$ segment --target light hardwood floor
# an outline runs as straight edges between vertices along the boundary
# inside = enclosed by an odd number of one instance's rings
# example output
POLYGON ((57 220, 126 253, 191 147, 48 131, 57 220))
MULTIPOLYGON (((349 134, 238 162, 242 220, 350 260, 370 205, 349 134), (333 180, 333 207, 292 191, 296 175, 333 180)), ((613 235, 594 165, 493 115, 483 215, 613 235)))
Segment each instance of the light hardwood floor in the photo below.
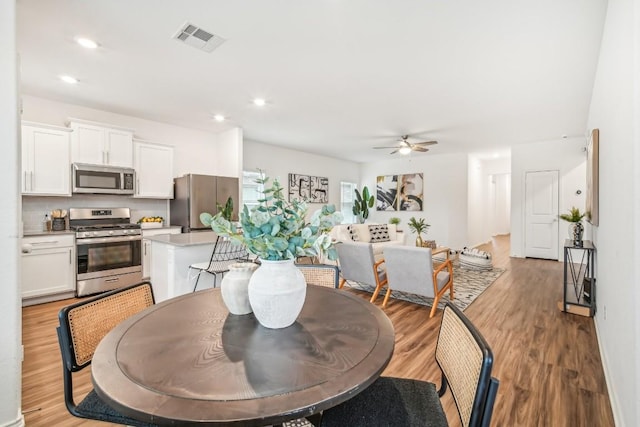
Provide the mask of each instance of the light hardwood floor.
MULTIPOLYGON (((506 272, 464 311, 483 334, 495 353, 494 375, 501 381, 491 425, 500 426, 614 426, 592 318, 559 312, 555 304, 562 298, 562 264, 554 261, 509 258, 509 236, 500 236, 482 248, 493 253, 495 266, 506 268, 506 272)), ((82 426, 107 424, 74 418, 67 412, 63 402, 61 361, 55 332, 58 310, 74 300, 66 300, 24 308, 23 313, 23 342, 25 350, 22 399, 27 426, 82 426)), ((392 299, 385 311, 393 322, 396 333, 396 345, 394 355, 384 375, 423 379, 439 383, 439 372, 433 358, 436 338, 441 316, 440 312, 432 319, 428 318, 429 311, 426 307, 392 299)), ((461 425, 449 391, 442 400, 451 426, 461 425)), ((76 380, 80 388, 78 398, 91 388, 88 368, 76 380)))

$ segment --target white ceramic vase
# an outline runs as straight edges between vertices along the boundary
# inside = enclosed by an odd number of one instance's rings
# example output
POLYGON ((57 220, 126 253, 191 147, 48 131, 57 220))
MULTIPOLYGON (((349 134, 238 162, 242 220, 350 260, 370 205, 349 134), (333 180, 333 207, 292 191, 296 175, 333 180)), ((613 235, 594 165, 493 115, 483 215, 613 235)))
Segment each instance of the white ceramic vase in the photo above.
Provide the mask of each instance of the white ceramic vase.
POLYGON ((293 324, 302 310, 306 296, 306 282, 302 273, 295 265, 293 260, 273 261, 261 260, 261 265, 250 278, 248 289, 249 299, 254 315, 261 325, 273 329, 285 328, 293 324))
POLYGON ((242 315, 251 313, 252 309, 249 302, 248 291, 249 280, 257 269, 258 265, 254 263, 244 262, 246 263, 236 263, 231 265, 228 272, 224 276, 221 282, 221 288, 222 298, 229 312, 236 315, 242 315))

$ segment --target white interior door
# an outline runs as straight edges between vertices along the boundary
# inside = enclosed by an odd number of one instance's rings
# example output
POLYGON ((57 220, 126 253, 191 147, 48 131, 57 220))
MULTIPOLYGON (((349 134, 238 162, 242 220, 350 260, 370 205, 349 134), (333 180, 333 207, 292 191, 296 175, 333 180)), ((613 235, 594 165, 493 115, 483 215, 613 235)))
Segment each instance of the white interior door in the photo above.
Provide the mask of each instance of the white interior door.
POLYGON ((525 210, 525 256, 537 258, 558 260, 558 171, 535 171, 526 173, 525 184, 526 189, 525 210))

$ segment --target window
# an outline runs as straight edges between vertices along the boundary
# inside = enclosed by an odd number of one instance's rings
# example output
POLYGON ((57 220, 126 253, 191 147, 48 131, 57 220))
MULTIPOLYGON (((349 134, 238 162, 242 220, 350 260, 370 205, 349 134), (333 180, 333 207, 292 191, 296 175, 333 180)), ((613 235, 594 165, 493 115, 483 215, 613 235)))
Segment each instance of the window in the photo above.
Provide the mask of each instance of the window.
POLYGON ((243 171, 242 190, 242 199, 244 206, 245 204, 250 211, 252 207, 260 205, 259 204, 258 200, 263 197, 262 193, 264 189, 263 185, 256 182, 256 180, 261 178, 260 172, 247 171, 243 171))
POLYGON ((355 214, 354 216, 353 211, 355 196, 356 183, 344 182, 340 182, 341 194, 341 211, 344 218, 343 223, 348 224, 356 222, 355 214))

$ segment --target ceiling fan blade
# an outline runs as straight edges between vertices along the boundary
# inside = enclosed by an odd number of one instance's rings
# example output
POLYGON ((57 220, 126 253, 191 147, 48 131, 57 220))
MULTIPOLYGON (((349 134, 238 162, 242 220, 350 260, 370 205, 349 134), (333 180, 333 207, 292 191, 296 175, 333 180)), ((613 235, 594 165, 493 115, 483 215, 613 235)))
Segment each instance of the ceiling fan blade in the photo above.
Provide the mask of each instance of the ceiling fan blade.
POLYGON ((426 142, 421 142, 413 143, 414 146, 426 146, 438 144, 438 142, 436 141, 424 141, 426 142))
POLYGON ((371 147, 374 149, 393 149, 397 147, 392 146, 388 146, 386 147, 371 147))
POLYGON ((396 153, 400 150, 398 149, 396 149, 394 150, 388 154, 392 154, 391 155, 396 153))
POLYGON ((414 146, 413 148, 412 146, 412 151, 422 152, 426 152, 430 150, 427 148, 422 147, 418 146, 414 146))

